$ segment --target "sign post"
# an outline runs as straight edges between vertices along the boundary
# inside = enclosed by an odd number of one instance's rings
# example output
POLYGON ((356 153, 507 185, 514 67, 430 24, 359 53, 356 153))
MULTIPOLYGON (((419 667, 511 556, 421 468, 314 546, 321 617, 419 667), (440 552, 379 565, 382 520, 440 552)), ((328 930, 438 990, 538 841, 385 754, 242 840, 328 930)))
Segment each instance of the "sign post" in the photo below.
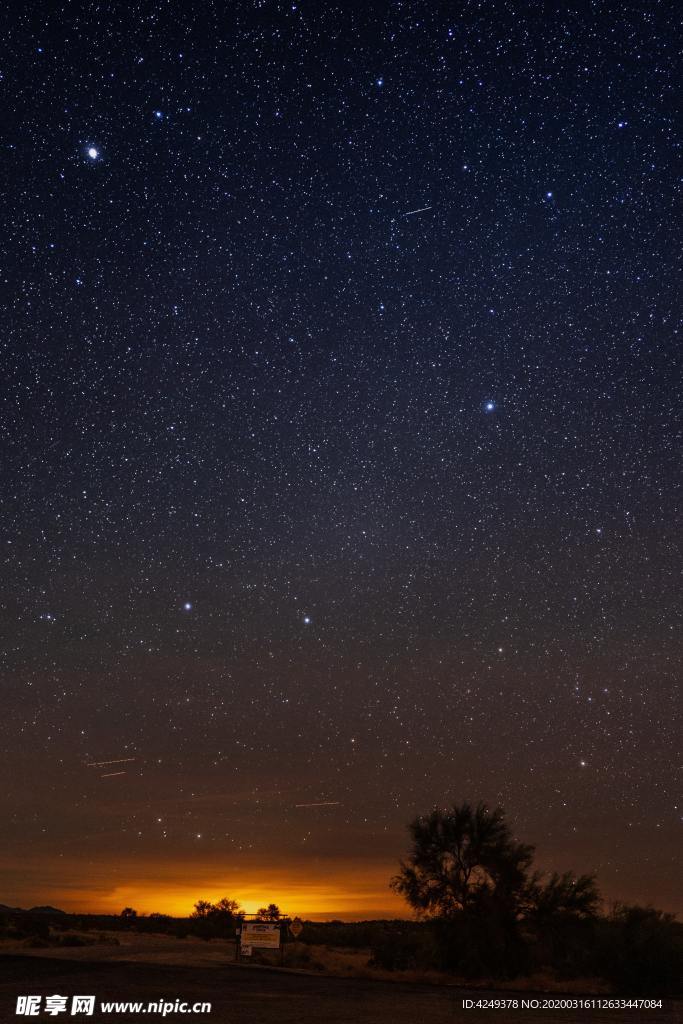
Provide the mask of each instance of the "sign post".
POLYGON ((241 944, 256 947, 274 949, 280 948, 280 926, 279 922, 268 922, 258 920, 254 921, 244 921, 242 927, 241 944))
POLYGON ((241 916, 235 927, 235 962, 239 961, 241 955, 251 956, 254 949, 262 948, 263 949, 280 950, 280 963, 284 964, 284 945, 287 938, 287 931, 292 929, 289 917, 283 917, 273 921, 260 919, 256 917, 249 919, 245 916, 241 916))

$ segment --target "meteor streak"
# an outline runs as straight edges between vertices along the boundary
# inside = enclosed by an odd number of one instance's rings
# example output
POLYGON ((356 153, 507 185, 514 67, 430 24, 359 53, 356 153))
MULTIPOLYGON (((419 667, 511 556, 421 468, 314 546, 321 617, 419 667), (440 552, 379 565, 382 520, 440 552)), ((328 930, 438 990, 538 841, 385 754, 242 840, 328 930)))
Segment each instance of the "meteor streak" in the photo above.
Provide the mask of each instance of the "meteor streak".
POLYGON ((114 764, 118 764, 131 762, 136 760, 135 756, 128 758, 96 762, 92 762, 86 763, 86 766, 93 767, 100 767, 114 764))
POLYGON ((339 806, 341 802, 339 801, 323 801, 319 802, 303 803, 298 803, 294 805, 297 808, 324 807, 331 806, 339 806))
POLYGON ((403 214, 403 217, 407 217, 424 212, 432 209, 432 206, 428 206, 426 207, 417 209, 409 211, 403 214))

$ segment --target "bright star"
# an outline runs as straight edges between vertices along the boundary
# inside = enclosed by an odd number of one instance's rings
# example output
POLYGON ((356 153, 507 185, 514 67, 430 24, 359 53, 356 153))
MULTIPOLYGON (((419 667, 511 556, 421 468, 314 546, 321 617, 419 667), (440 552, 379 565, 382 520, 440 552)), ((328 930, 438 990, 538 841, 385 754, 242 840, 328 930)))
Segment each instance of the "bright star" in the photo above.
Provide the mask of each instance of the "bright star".
POLYGON ((494 411, 495 407, 495 403, 493 401, 489 401, 485 403, 485 411, 490 412, 494 411))
POLYGON ((312 619, 308 616, 304 616, 303 621, 303 623, 307 625, 310 624, 311 624, 312 619))
POLYGON ((185 602, 183 606, 184 610, 188 611, 192 610, 193 605, 189 602, 185 602))
POLYGON ((99 154, 98 150, 92 146, 87 149, 87 154, 91 159, 95 160, 98 158, 99 154))

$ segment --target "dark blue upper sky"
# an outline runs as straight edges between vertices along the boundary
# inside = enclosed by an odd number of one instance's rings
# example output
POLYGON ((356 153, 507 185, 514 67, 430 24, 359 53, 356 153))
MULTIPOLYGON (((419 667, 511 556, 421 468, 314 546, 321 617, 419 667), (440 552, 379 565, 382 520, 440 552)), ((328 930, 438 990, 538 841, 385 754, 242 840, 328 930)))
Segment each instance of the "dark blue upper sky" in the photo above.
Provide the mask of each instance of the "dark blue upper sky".
POLYGON ((7 763, 26 780, 10 799, 10 849, 20 865, 26 843, 45 858, 87 840, 95 861, 116 833, 125 851, 136 833, 147 856, 197 856, 197 835, 238 857, 245 831, 264 855, 274 827, 293 856, 331 857, 362 849, 389 862, 403 852, 403 823, 416 812, 461 797, 502 802, 552 866, 596 869, 610 894, 671 904, 675 876, 669 845, 681 817, 673 775, 680 614, 676 490, 680 477, 680 371, 676 292, 675 5, 666 3, 264 3, 89 3, 7 8, 4 17, 0 346, 2 350, 2 614, 7 763), (235 786, 278 796, 222 811, 187 811, 187 800, 235 786), (105 797, 82 763, 126 756, 138 758, 105 797), (340 803, 303 824, 293 804, 319 799, 340 803), (158 801, 173 805, 163 837, 155 824, 158 801))

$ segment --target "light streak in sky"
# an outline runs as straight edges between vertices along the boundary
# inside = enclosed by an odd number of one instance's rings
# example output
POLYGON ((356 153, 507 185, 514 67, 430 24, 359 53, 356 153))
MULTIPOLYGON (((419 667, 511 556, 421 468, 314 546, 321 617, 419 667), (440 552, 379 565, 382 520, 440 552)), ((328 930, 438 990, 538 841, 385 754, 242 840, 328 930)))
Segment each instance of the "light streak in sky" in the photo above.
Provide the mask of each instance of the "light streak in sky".
POLYGON ((118 764, 131 762, 136 760, 135 756, 128 758, 112 760, 109 760, 97 762, 92 762, 86 763, 86 766, 91 767, 100 767, 114 764, 118 764))
POLYGON ((323 801, 319 802, 303 803, 298 803, 294 805, 297 808, 324 807, 333 806, 339 806, 341 802, 339 801, 323 801))

